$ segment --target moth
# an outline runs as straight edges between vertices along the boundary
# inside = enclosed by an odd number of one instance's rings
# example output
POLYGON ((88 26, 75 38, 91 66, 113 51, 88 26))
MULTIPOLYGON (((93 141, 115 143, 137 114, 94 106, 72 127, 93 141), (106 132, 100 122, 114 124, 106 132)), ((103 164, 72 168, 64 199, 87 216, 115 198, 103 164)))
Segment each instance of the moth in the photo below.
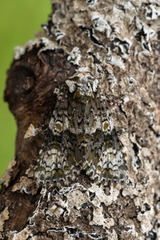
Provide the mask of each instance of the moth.
POLYGON ((65 83, 54 90, 57 95, 57 102, 47 130, 46 137, 39 154, 38 165, 35 173, 35 177, 38 184, 49 184, 53 185, 59 183, 67 185, 71 182, 76 180, 81 173, 82 169, 89 176, 91 180, 98 183, 105 182, 125 182, 127 169, 125 157, 122 148, 122 144, 118 138, 115 128, 111 120, 109 110, 107 106, 106 96, 102 92, 99 86, 99 80, 94 78, 89 74, 83 75, 77 75, 67 80, 65 83))

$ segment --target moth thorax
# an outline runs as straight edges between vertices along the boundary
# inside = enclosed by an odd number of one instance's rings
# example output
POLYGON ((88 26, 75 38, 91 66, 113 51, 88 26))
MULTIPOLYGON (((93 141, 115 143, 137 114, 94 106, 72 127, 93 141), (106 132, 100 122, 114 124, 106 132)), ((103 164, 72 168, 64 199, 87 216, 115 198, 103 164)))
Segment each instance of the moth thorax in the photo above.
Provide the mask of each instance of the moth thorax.
POLYGON ((85 103, 89 101, 91 99, 95 98, 95 96, 97 92, 98 80, 96 79, 92 79, 87 77, 83 77, 79 78, 80 77, 76 77, 72 79, 74 80, 67 80, 66 83, 67 84, 69 88, 69 92, 73 95, 73 99, 77 100, 79 102, 85 103))

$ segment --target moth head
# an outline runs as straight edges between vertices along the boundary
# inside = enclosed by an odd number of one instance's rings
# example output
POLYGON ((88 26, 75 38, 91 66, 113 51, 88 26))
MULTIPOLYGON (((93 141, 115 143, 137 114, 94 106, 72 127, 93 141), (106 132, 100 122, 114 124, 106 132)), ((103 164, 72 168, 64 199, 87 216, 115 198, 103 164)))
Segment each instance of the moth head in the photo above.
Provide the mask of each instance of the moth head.
POLYGON ((75 77, 70 79, 66 81, 66 83, 69 89, 69 91, 73 96, 74 99, 80 102, 84 103, 88 102, 91 98, 94 98, 97 91, 98 85, 98 79, 96 79, 90 76, 86 75, 87 76, 84 75, 80 76, 75 76, 75 77))

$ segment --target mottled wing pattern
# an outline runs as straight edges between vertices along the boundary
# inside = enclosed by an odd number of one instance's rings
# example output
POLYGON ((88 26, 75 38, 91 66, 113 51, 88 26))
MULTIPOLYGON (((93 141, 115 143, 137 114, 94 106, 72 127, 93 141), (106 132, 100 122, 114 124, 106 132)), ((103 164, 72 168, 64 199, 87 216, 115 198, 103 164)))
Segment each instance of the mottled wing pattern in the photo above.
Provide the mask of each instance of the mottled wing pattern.
POLYGON ((38 166, 35 173, 36 179, 39 184, 52 184, 62 182, 65 184, 69 184, 69 182, 75 180, 80 174, 83 169, 86 173, 93 180, 99 182, 123 182, 126 177, 126 172, 127 168, 124 156, 122 152, 122 145, 118 138, 115 130, 111 123, 105 97, 103 97, 97 83, 92 80, 94 79, 87 80, 75 78, 73 81, 68 81, 66 85, 59 89, 57 89, 57 103, 46 134, 46 140, 43 144, 38 161, 38 166))
MULTIPOLYGON (((124 157, 124 153, 122 153, 122 145, 117 136, 117 134, 113 125, 111 122, 109 115, 109 111, 103 98, 99 97, 95 103, 92 99, 94 105, 96 102, 95 111, 92 112, 93 118, 93 123, 90 129, 91 141, 88 141, 89 148, 90 154, 85 156, 84 168, 86 172, 93 180, 97 180, 97 182, 123 182, 126 178, 126 169, 127 171, 126 162, 124 157)), ((86 117, 90 119, 89 115, 86 117)), ((84 131, 86 132, 87 127, 84 131)))

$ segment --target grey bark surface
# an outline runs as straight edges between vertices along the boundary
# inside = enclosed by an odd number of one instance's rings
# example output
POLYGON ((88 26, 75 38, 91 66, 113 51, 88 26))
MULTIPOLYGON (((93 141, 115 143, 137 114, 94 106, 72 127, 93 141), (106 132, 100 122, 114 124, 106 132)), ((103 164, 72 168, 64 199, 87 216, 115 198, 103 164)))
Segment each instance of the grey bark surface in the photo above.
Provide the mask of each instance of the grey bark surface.
POLYGON ((156 0, 135 0, 128 1, 118 0, 92 1, 65 0, 52 0, 52 12, 47 23, 43 25, 43 30, 37 34, 37 38, 29 41, 24 45, 16 48, 14 59, 8 74, 5 93, 5 99, 16 119, 18 127, 15 156, 1 180, 2 186, 0 193, 0 239, 19 240, 51 240, 97 239, 116 240, 120 239, 147 240, 156 240, 160 239, 160 123, 160 69, 159 65, 160 51, 160 2, 156 0), (89 126, 89 133, 85 123, 89 126))

